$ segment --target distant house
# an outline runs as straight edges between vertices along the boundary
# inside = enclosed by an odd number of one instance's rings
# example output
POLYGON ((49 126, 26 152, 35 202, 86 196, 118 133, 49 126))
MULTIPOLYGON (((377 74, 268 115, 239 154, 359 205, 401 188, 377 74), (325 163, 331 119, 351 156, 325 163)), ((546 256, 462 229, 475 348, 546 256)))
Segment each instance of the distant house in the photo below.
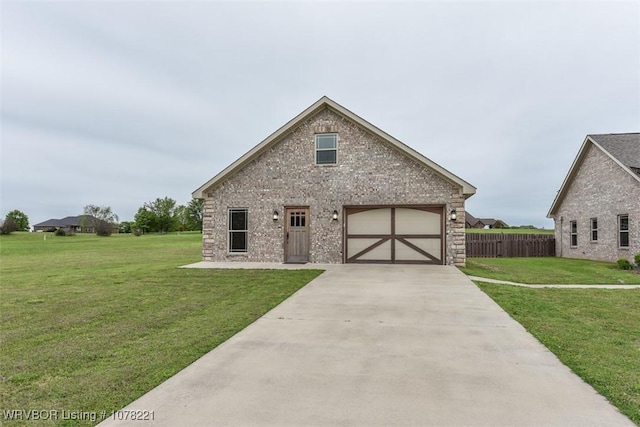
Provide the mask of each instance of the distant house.
POLYGON ((587 135, 551 207, 547 216, 555 221, 556 252, 558 256, 598 260, 613 261, 621 258, 632 259, 635 254, 640 253, 640 133, 587 135))
MULTIPOLYGON (((77 233, 95 233, 95 227, 99 224, 105 222, 97 218, 87 215, 82 215, 78 216, 70 216, 60 219, 50 219, 41 223, 33 225, 35 231, 54 231, 60 229, 77 233)), ((118 225, 111 224, 113 234, 114 233, 118 233, 118 225)))
POLYGON ((465 228, 474 228, 478 229, 489 228, 506 228, 509 226, 503 221, 498 219, 488 218, 477 218, 472 215, 468 212, 465 212, 465 228))
POLYGON ((463 219, 465 200, 476 192, 473 186, 327 97, 323 97, 195 191, 192 197, 204 200, 203 261, 244 261, 302 263, 416 263, 465 265, 465 237, 463 219))

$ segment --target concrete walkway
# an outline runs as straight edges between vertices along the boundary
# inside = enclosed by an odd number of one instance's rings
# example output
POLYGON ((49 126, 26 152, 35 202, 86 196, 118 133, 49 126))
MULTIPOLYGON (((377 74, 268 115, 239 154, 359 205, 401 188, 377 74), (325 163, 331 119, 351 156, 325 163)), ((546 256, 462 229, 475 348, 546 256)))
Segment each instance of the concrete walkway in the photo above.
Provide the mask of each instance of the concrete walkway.
POLYGON ((640 289, 640 284, 526 284, 508 281, 492 279, 475 276, 467 276, 473 281, 478 281, 487 283, 500 284, 531 288, 543 288, 588 289, 640 289))
POLYGON ((125 409, 153 411, 153 421, 105 421, 100 426, 133 425, 177 426, 582 426, 634 426, 631 422, 571 371, 482 292, 457 268, 439 266, 359 265, 334 266, 263 317, 125 409))

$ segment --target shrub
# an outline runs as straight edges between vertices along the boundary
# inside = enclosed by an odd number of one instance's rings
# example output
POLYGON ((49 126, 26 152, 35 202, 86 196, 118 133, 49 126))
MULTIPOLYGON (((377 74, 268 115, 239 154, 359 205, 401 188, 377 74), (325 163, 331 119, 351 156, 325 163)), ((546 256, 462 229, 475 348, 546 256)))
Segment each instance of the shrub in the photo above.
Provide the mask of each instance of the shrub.
POLYGON ((638 266, 640 269, 640 253, 639 253, 634 256, 634 260, 637 268, 638 266))
POLYGON ((624 258, 620 258, 622 259, 618 259, 616 262, 619 268, 623 270, 631 270, 633 269, 633 265, 626 259, 624 258))
POLYGON ((65 236, 67 235, 66 231, 62 228, 58 228, 55 232, 55 236, 65 236))
POLYGON ((141 236, 143 234, 141 230, 139 229, 135 229, 134 231, 134 235, 137 236, 141 236))
POLYGON ((10 218, 8 216, 0 226, 0 234, 7 235, 17 230, 18 228, 17 224, 10 218))
POLYGON ((96 234, 99 236, 111 236, 113 230, 111 224, 108 223, 103 221, 100 221, 96 227, 96 234))

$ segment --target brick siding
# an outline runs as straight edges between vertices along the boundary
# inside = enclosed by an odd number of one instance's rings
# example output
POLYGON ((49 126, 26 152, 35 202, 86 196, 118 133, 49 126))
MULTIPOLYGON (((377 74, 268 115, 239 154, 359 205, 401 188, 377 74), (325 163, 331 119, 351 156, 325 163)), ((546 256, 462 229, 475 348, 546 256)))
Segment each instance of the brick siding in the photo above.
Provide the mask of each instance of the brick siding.
POLYGON ((445 234, 446 238, 445 257, 447 264, 463 265, 465 261, 464 199, 461 188, 369 132, 357 124, 330 109, 325 108, 293 129, 276 143, 240 170, 206 192, 204 215, 203 259, 207 261, 243 261, 284 262, 284 210, 286 206, 310 206, 310 263, 341 263, 343 259, 343 205, 382 205, 427 204, 444 206, 447 213, 452 207, 457 210, 458 220, 452 224, 447 218, 445 234), (247 208, 249 217, 248 253, 228 254, 227 217, 229 208, 247 208), (337 165, 315 165, 315 133, 334 132, 338 134, 337 165), (272 221, 273 210, 280 212, 280 221, 272 221), (334 209, 341 213, 338 221, 331 220, 334 209))
POLYGON ((640 252, 640 183, 597 147, 590 145, 582 164, 572 182, 555 216, 556 254, 562 257, 612 261, 622 258, 632 260, 634 255, 640 252), (628 214, 630 229, 630 245, 628 249, 621 249, 618 245, 618 218, 619 214, 628 214), (577 221, 577 247, 570 246, 570 221, 577 221), (597 218, 598 226, 598 242, 591 242, 591 218, 597 218))

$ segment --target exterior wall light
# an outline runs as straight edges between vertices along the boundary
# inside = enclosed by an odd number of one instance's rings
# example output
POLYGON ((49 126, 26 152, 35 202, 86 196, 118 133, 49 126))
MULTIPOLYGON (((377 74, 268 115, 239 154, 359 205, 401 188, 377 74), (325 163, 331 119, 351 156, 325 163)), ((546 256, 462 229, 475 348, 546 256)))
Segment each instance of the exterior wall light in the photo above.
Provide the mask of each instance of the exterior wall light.
POLYGON ((334 210, 332 215, 332 219, 333 221, 337 221, 338 219, 338 211, 336 210, 334 210))
POLYGON ((450 211, 450 218, 453 222, 454 221, 457 219, 457 213, 455 208, 450 211))
POLYGON ((279 219, 279 212, 276 210, 274 210, 273 213, 273 221, 278 221, 279 219))

